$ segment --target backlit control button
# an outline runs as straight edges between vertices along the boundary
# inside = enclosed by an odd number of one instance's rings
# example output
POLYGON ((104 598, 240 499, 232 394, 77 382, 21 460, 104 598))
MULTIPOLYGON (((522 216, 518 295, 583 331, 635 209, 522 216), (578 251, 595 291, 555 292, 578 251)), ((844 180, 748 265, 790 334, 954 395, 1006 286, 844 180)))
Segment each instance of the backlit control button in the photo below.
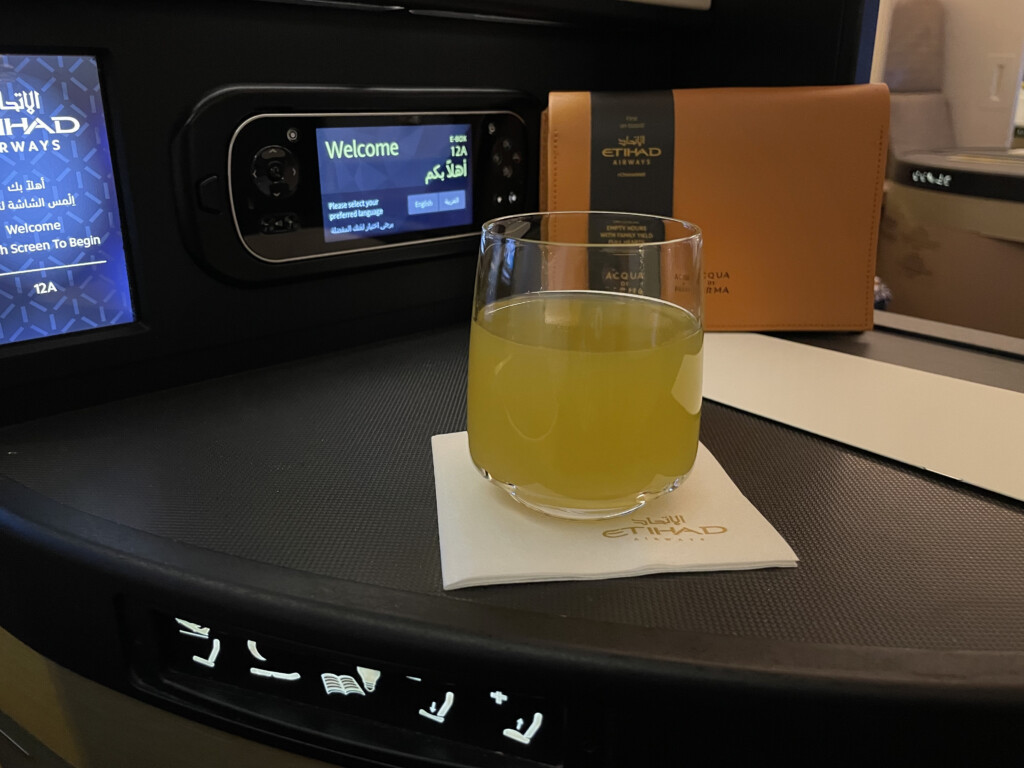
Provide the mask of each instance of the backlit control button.
POLYGON ((179 626, 179 633, 189 636, 207 640, 210 638, 210 628, 196 623, 179 618, 174 619, 179 626))
MULTIPOLYGON (((287 681, 297 681, 301 679, 301 674, 297 672, 284 672, 258 667, 250 667, 250 674, 256 677, 287 681)), ((267 659, 259 650, 255 640, 247 640, 247 647, 251 656, 259 661, 267 661, 267 659)))
POLYGON ((439 723, 444 723, 446 717, 454 703, 454 695, 451 691, 447 691, 441 705, 439 707, 436 701, 432 701, 428 709, 420 708, 418 714, 421 716, 439 723))
POLYGON ((380 670, 361 666, 357 666, 356 670, 362 681, 366 691, 369 693, 374 691, 379 680, 382 674, 380 670))
POLYGON ((209 668, 214 668, 221 649, 221 641, 217 638, 213 638, 211 649, 208 656, 204 657, 197 655, 193 655, 192 660, 196 663, 209 668))
POLYGON ((540 729, 543 722, 543 715, 539 712, 535 712, 531 722, 524 732, 523 728, 525 724, 523 717, 517 720, 515 728, 505 728, 503 731, 503 736, 517 742, 525 745, 529 745, 540 729))
POLYGON ((332 673, 321 673, 321 680, 325 690, 326 695, 331 695, 338 694, 346 696, 351 695, 355 695, 366 696, 365 691, 359 685, 355 678, 350 675, 340 675, 332 673))
POLYGON ((175 618, 179 634, 207 642, 212 642, 206 656, 198 654, 192 655, 191 660, 196 664, 212 669, 214 668, 221 651, 221 643, 220 639, 212 637, 210 628, 181 618, 175 618))

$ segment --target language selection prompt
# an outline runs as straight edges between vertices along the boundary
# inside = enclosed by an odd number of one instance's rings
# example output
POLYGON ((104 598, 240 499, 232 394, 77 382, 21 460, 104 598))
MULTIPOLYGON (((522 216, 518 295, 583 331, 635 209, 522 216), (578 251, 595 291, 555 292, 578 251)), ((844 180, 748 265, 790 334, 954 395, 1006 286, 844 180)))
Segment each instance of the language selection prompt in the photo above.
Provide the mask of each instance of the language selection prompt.
POLYGON ((367 237, 372 238, 418 231, 464 226, 472 223, 470 125, 439 125, 321 128, 316 130, 325 236, 327 242, 367 237))
POLYGON ((0 345, 126 323, 134 320, 120 217, 96 59, 88 56, 55 56, 0 55, 0 294, 0 345))

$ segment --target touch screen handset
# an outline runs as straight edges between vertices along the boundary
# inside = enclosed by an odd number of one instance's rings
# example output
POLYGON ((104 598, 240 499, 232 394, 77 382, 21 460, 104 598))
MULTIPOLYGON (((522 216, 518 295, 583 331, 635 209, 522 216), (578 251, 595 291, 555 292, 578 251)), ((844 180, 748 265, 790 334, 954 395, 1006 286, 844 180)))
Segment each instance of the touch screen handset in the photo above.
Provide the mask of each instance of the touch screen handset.
POLYGON ((527 183, 525 122, 522 117, 508 110, 432 113, 261 114, 243 121, 232 138, 229 151, 229 190, 233 222, 239 238, 254 258, 271 263, 289 262, 478 235, 480 223, 492 217, 524 210, 527 183))
POLYGON ((454 257, 473 251, 483 223, 494 217, 537 209, 541 104, 529 94, 506 90, 283 85, 237 85, 215 90, 199 102, 175 138, 173 149, 180 222, 190 252, 204 268, 230 281, 246 283, 301 279, 333 272, 370 269, 401 262, 454 257))

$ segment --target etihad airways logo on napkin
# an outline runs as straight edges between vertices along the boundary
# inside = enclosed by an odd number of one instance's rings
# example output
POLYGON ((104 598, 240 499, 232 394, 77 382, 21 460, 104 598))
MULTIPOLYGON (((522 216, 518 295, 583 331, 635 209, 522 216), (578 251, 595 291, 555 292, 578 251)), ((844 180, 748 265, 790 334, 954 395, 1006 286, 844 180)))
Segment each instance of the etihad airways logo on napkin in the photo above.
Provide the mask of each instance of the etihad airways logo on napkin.
POLYGON ((703 540, 706 536, 722 534, 728 531, 727 527, 716 525, 704 525, 691 528, 687 526, 684 517, 679 515, 670 515, 655 519, 630 519, 631 525, 607 529, 602 532, 603 536, 609 538, 624 538, 631 537, 635 541, 674 541, 678 542, 703 540))

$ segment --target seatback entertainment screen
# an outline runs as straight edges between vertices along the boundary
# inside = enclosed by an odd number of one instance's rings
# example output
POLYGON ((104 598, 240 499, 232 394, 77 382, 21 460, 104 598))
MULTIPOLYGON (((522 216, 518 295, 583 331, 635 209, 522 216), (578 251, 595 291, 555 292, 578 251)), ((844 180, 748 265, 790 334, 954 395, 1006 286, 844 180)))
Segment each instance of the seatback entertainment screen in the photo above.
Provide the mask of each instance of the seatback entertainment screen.
POLYGON ((134 320, 119 205, 96 58, 90 56, 28 55, 0 55, 0 345, 124 324, 134 320))

